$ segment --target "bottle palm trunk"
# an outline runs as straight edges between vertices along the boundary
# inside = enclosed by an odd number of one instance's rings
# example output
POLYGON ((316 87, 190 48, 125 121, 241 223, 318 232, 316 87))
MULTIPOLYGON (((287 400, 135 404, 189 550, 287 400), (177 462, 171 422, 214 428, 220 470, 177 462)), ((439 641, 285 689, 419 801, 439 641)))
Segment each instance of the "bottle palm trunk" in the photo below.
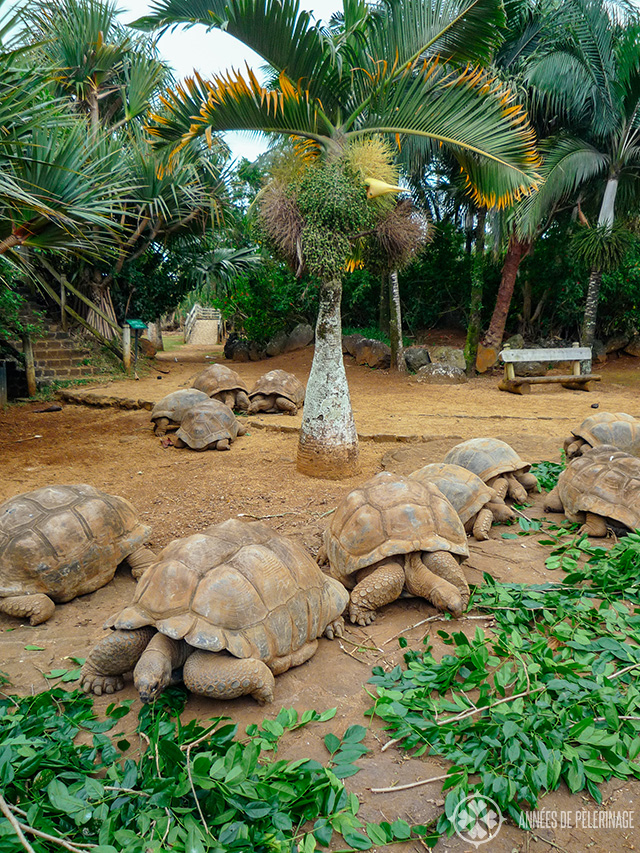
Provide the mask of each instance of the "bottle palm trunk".
POLYGON ((330 479, 341 479, 354 475, 358 470, 358 441, 343 360, 340 304, 342 292, 342 282, 338 278, 323 282, 320 294, 319 312, 316 327, 315 350, 306 392, 297 456, 297 467, 300 472, 309 476, 330 479))

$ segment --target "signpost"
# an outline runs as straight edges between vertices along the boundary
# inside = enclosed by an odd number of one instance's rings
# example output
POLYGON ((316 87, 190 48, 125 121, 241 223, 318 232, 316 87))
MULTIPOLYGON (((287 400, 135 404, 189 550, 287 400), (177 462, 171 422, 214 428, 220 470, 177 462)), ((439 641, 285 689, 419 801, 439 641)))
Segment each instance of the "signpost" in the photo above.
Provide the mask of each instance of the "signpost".
POLYGON ((131 365, 131 343, 130 334, 132 329, 134 333, 133 364, 134 378, 138 378, 136 372, 138 349, 138 343, 139 335, 148 327, 143 321, 136 319, 127 319, 123 328, 123 336, 124 366, 127 371, 131 365))

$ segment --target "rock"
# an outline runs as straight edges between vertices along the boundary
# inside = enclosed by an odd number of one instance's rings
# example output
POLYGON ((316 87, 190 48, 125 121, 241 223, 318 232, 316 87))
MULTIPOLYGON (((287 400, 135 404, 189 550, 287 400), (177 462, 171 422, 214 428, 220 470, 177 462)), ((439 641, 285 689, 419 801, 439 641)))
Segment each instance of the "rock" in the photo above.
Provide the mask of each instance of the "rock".
POLYGON ((597 363, 602 364, 606 363, 607 359, 607 352, 605 346, 603 342, 599 340, 594 340, 592 346, 592 361, 597 363))
POLYGON ((142 337, 138 341, 138 345, 140 353, 144 356, 148 358, 154 358, 157 352, 157 348, 149 339, 142 337))
POLYGON ((431 360, 434 364, 438 363, 457 368, 464 372, 466 367, 463 350, 449 346, 439 346, 431 348, 430 352, 431 360))
POLYGON ((428 350, 426 346, 412 346, 404 349, 404 355, 406 364, 408 369, 413 372, 417 372, 424 365, 431 363, 431 358, 428 350))
POLYGON ((355 355, 356 363, 362 365, 367 365, 372 368, 387 368, 390 366, 391 354, 390 346, 380 341, 373 339, 363 339, 355 345, 355 355))
POLYGON ((288 337, 285 332, 280 332, 266 344, 266 354, 271 357, 279 355, 283 353, 288 337))
POLYGON ((518 334, 512 336, 508 339, 504 343, 502 348, 520 349, 524 349, 525 342, 523 336, 518 334))
POLYGON ((239 338, 237 333, 233 332, 229 334, 229 335, 223 349, 224 355, 226 359, 231 360, 233 356, 233 352, 237 342, 239 338))
POLYGON ((625 346, 624 350, 625 354, 635 357, 640 357, 640 334, 635 334, 631 339, 629 343, 625 346))
POLYGON ((265 348, 260 346, 254 341, 249 341, 249 357, 250 361, 258 361, 267 358, 267 354, 265 348))
POLYGON ((416 381, 432 384, 461 384, 467 382, 468 379, 463 369, 440 362, 426 365, 420 368, 415 377, 416 381))
POLYGON ((233 348, 232 359, 235 362, 246 362, 250 361, 250 349, 249 342, 244 340, 237 340, 233 348))
MULTIPOLYGON (((540 362, 514 362, 514 371, 516 376, 526 377, 529 376, 541 376, 547 373, 546 365, 540 362)), ((554 366, 558 366, 555 363, 554 366)))
POLYGON ((314 340, 314 329, 308 324, 298 324, 287 337, 283 352, 285 353, 301 349, 309 345, 314 340))
POLYGON ((622 350, 630 343, 630 335, 615 335, 607 340, 604 345, 606 354, 610 354, 622 350))
POLYGON ((342 350, 343 352, 355 357, 355 349, 357 343, 365 339, 364 336, 358 333, 345 336, 342 336, 342 350))

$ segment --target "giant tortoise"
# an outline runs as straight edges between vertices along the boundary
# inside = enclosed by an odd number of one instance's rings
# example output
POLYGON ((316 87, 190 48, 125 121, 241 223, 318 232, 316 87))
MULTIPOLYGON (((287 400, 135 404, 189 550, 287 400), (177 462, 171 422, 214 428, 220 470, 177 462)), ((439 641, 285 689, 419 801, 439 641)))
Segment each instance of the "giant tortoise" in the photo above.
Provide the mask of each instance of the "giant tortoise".
POLYGON ((529 472, 530 464, 521 459, 513 448, 505 442, 497 439, 487 437, 468 440, 457 445, 445 455, 444 462, 459 465, 470 470, 482 479, 486 484, 494 489, 500 498, 504 500, 507 495, 521 504, 527 500, 527 492, 537 488, 538 484, 535 476, 529 472))
POLYGON ((292 374, 280 369, 274 369, 264 374, 258 379, 249 393, 250 402, 249 415, 261 412, 269 412, 273 413, 286 412, 291 415, 295 415, 304 402, 305 392, 305 386, 292 374))
POLYGON ((123 498, 107 494, 87 484, 47 486, 12 498, 0 505, 0 612, 30 620, 33 626, 50 619, 55 609, 55 603, 62 603, 102 587, 112 579, 118 565, 126 559, 135 577, 139 577, 155 560, 155 555, 143 545, 150 535, 150 528, 140 522, 133 506, 123 498))
POLYGON ((605 444, 614 446, 634 456, 640 456, 640 422, 630 415, 623 413, 600 412, 587 418, 564 440, 564 450, 568 459, 572 459, 592 447, 605 444))
POLYGON ((206 393, 209 398, 218 400, 230 408, 245 411, 249 408, 248 388, 237 372, 221 364, 213 364, 208 366, 195 377, 192 387, 206 393))
POLYGON ((332 575, 351 589, 349 615, 352 622, 364 625, 373 622, 378 608, 397 599, 405 588, 410 594, 426 598, 439 608, 459 617, 466 608, 469 598, 469 588, 459 563, 469 555, 465 530, 454 508, 436 486, 430 483, 423 483, 388 472, 381 472, 347 494, 339 504, 324 535, 324 546, 318 556, 319 562, 328 559, 332 575))
POLYGON ((246 434, 246 428, 240 424, 229 407, 216 400, 208 399, 190 408, 184 415, 180 427, 170 442, 177 447, 182 447, 186 446, 197 451, 203 451, 208 449, 229 450, 230 444, 237 437, 246 434))
POLYGON ((434 483, 450 502, 458 514, 467 533, 472 533, 476 540, 489 540, 489 531, 494 520, 504 521, 514 517, 513 511, 496 495, 495 491, 484 483, 476 474, 461 466, 445 463, 431 463, 410 474, 408 478, 417 480, 423 484, 434 483))
POLYGON ((195 405, 209 399, 207 394, 194 388, 177 390, 167 395, 154 405, 150 418, 154 427, 154 431, 157 436, 164 436, 168 430, 177 430, 181 424, 184 416, 189 409, 195 405))
POLYGON ((137 587, 133 602, 106 623, 114 630, 97 644, 82 667, 81 685, 84 692, 111 693, 123 687, 123 674, 133 669, 135 685, 143 702, 153 701, 172 680, 172 672, 183 666, 182 679, 190 691, 213 698, 229 699, 250 693, 260 704, 273 700, 274 676, 306 661, 315 653, 319 636, 343 635, 342 613, 348 602, 348 593, 341 583, 323 573, 308 554, 297 544, 261 523, 232 519, 169 544, 137 587))
POLYGON ((572 460, 566 469, 560 474, 556 488, 548 494, 545 504, 545 509, 564 513, 570 521, 584 523, 580 531, 594 537, 606 537, 610 528, 636 531, 640 526, 640 459, 613 446, 601 445, 586 451, 572 460))

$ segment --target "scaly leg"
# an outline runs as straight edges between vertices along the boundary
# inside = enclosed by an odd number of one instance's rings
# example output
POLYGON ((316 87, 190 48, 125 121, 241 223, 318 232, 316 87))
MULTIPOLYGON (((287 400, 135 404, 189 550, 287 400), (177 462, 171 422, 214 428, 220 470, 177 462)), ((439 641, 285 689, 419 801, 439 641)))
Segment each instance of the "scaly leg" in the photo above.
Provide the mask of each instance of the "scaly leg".
POLYGON ((216 699, 228 700, 240 696, 250 694, 261 704, 273 701, 275 679, 270 669, 261 660, 251 658, 241 659, 219 653, 196 650, 188 658, 184 665, 183 680, 186 687, 193 693, 216 699))
POLYGON ((170 422, 169 418, 165 417, 155 419, 154 428, 155 435, 160 436, 164 436, 166 432, 170 422))
POLYGON ((586 518, 585 522, 579 530, 579 534, 583 534, 585 533, 589 536, 599 538, 607 537, 608 533, 608 527, 605 518, 599 515, 590 512, 586 512, 586 518))
POLYGON ((487 480, 487 485, 494 489, 499 499, 504 500, 507 495, 508 485, 509 485, 507 480, 504 476, 500 476, 493 479, 487 480))
POLYGON ((280 396, 278 396, 275 401, 275 407, 280 411, 286 412, 290 415, 295 415, 298 409, 295 403, 288 399, 280 396))
POLYGON ((310 659, 316 652, 318 645, 317 639, 314 639, 287 655, 277 657, 267 663, 268 667, 275 676, 280 674, 293 667, 298 666, 310 659))
POLYGON ((40 624, 50 619, 55 610, 55 604, 46 594, 34 594, 30 595, 11 596, 0 599, 0 611, 12 616, 20 618, 29 618, 30 624, 33 626, 40 624))
POLYGON ((539 487, 537 477, 533 474, 529 472, 515 472, 513 475, 518 482, 529 492, 533 490, 539 490, 539 487))
POLYGON ((389 558, 357 573, 358 582, 350 594, 349 615, 351 622, 364 626, 370 624, 376 617, 378 608, 397 599, 402 591, 405 580, 404 566, 397 561, 389 558))
POLYGON ((236 393, 235 409, 242 411, 246 411, 249 409, 250 403, 249 399, 246 392, 242 390, 238 390, 236 393))
POLYGON ((564 508, 561 499, 560 499, 557 487, 550 492, 548 494, 544 502, 544 508, 546 511, 562 513, 564 512, 564 508))
MULTIPOLYGON (((442 568, 439 560, 433 560, 434 553, 425 554, 421 557, 421 553, 415 552, 407 556, 406 575, 406 585, 409 592, 414 595, 422 597, 429 601, 439 609, 448 611, 457 617, 461 615, 468 600, 468 592, 464 606, 460 592, 456 586, 443 578, 432 569, 437 568, 440 572, 442 568), (429 565, 422 561, 428 561, 429 565)), ((435 552, 439 555, 445 552, 435 552)))
POLYGON ((504 523, 515 518, 516 516, 515 512, 501 500, 496 500, 489 501, 485 506, 485 508, 491 511, 494 520, 499 523, 504 523))
POLYGON ((505 477, 508 483, 508 494, 512 499, 518 503, 523 503, 527 501, 528 497, 527 491, 515 477, 513 474, 506 474, 505 477))
POLYGON ((135 579, 139 579, 149 566, 153 565, 158 559, 154 552, 146 546, 140 546, 127 557, 127 562, 135 579))
POLYGON ((230 444, 228 439, 221 439, 216 442, 214 446, 216 450, 221 451, 227 451, 231 449, 230 444))
POLYGON ((142 653, 135 667, 133 674, 134 684, 140 695, 140 699, 144 703, 154 702, 163 690, 172 683, 172 672, 182 666, 192 649, 186 642, 174 640, 158 632, 152 638, 142 653))
POLYGON ((146 627, 132 630, 113 630, 94 647, 81 670, 80 687, 86 693, 92 692, 97 695, 110 694, 124 687, 123 674, 132 670, 152 638, 156 632, 150 625, 146 627))
POLYGON ((493 514, 486 506, 481 508, 477 514, 473 526, 473 534, 475 539, 481 541, 490 539, 489 534, 493 520, 493 514))

